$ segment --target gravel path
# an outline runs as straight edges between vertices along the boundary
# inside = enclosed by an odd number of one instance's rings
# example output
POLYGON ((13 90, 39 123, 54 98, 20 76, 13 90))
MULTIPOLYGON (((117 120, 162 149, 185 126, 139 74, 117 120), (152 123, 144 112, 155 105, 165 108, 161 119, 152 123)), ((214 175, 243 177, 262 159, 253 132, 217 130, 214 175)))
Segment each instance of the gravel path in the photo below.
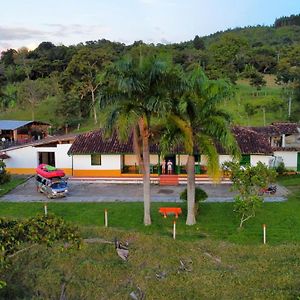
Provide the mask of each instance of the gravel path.
MULTIPOLYGON (((0 201, 15 202, 38 202, 42 201, 63 202, 115 202, 119 201, 128 202, 132 202, 143 201, 143 188, 141 184, 117 184, 90 182, 69 182, 69 189, 70 193, 63 198, 48 200, 44 194, 36 193, 35 179, 31 178, 23 184, 19 186, 9 193, 0 198, 0 201)), ((151 185, 151 198, 153 202, 181 202, 179 195, 184 189, 185 185, 175 186, 167 186, 151 185)), ((206 202, 232 202, 235 194, 230 191, 230 185, 226 184, 214 185, 216 184, 201 184, 200 187, 207 192, 209 196, 206 202)), ((277 193, 273 196, 264 197, 266 202, 277 202, 286 200, 288 191, 283 186, 277 186, 277 193)))

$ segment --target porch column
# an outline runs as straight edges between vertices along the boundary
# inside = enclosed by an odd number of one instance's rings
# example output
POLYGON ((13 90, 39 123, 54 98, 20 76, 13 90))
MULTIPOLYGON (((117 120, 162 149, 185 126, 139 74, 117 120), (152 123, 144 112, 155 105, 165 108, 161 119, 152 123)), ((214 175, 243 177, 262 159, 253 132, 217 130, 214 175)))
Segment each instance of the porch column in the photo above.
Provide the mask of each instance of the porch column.
POLYGON ((17 129, 13 130, 13 140, 16 141, 17 141, 17 129))
POLYGON ((177 174, 180 175, 180 154, 178 154, 178 159, 177 170, 177 174))
POLYGON ((282 145, 280 146, 285 147, 285 134, 282 134, 282 145))
POLYGON ((161 172, 160 169, 160 154, 158 154, 158 174, 159 176, 161 172))

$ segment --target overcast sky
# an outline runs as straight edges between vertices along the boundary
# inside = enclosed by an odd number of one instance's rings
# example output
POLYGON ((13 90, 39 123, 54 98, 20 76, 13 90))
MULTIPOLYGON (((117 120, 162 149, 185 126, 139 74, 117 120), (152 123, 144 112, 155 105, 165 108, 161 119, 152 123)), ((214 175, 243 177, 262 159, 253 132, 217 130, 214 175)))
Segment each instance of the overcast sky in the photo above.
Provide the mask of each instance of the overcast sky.
POLYGON ((24 46, 34 49, 41 41, 50 41, 57 45, 61 44, 68 45, 103 38, 128 44, 138 39, 148 43, 164 43, 185 41, 193 39, 195 35, 204 36, 222 30, 239 26, 258 25, 272 25, 276 17, 300 13, 300 0, 156 0, 41 0, 2 0, 0 14, 0 51, 9 48, 17 49, 24 46))

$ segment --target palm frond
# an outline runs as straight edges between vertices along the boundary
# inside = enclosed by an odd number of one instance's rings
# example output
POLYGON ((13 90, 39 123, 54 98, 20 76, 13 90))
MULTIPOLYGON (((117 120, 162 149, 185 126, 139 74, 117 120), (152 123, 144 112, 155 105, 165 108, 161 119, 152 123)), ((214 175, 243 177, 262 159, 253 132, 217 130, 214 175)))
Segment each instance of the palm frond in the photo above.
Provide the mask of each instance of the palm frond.
POLYGON ((208 158, 208 164, 207 166, 208 170, 208 174, 212 177, 214 181, 219 181, 221 173, 220 174, 219 159, 219 155, 213 140, 212 139, 209 135, 201 134, 197 134, 196 136, 196 140, 197 144, 199 144, 201 149, 201 153, 205 154, 208 158))

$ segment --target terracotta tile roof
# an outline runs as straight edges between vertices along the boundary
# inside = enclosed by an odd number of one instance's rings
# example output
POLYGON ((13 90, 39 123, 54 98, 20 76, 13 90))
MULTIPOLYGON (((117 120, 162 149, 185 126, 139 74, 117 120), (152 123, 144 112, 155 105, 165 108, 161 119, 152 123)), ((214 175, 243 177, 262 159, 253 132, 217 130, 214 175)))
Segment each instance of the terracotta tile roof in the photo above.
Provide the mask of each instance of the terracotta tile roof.
MULTIPOLYGON (((108 154, 127 153, 134 153, 133 148, 132 141, 133 137, 131 133, 127 141, 120 141, 115 131, 110 137, 106 138, 105 137, 102 130, 97 131, 93 131, 79 135, 75 140, 68 152, 68 154, 81 154, 104 153, 108 154)), ((150 146, 150 153, 158 153, 158 147, 156 144, 150 146)))
POLYGON ((280 134, 291 134, 300 133, 300 124, 287 122, 286 123, 282 122, 275 122, 271 124, 276 127, 280 134))
POLYGON ((300 151, 300 146, 298 147, 272 147, 272 151, 288 151, 286 152, 292 151, 290 152, 300 151))
MULTIPOLYGON (((110 154, 133 153, 132 140, 132 135, 127 139, 129 140, 123 142, 119 140, 115 131, 109 138, 104 138, 103 131, 99 130, 82 134, 76 137, 75 141, 70 148, 68 154, 72 155, 77 154, 88 154, 97 153, 110 154)), ((232 129, 243 154, 266 154, 273 153, 267 137, 247 127, 235 127, 232 129)), ((158 153, 159 149, 159 144, 152 144, 150 147, 150 153, 158 153)), ((184 153, 183 148, 179 146, 174 148, 172 152, 175 153, 184 153)), ((219 144, 216 144, 219 154, 225 154, 225 152, 219 144)), ((195 152, 198 153, 197 148, 195 152)))
POLYGON ((270 126, 258 127, 248 127, 248 128, 257 132, 257 133, 265 135, 269 137, 276 136, 280 136, 281 133, 277 127, 273 125, 268 125, 270 126))
POLYGON ((0 154, 0 159, 6 159, 11 157, 7 155, 7 154, 3 152, 1 153, 0 154))
POLYGON ((241 150, 242 154, 268 154, 272 153, 272 149, 271 147, 267 136, 258 132, 254 130, 249 127, 241 127, 237 126, 232 129, 232 131, 234 134, 241 150))

